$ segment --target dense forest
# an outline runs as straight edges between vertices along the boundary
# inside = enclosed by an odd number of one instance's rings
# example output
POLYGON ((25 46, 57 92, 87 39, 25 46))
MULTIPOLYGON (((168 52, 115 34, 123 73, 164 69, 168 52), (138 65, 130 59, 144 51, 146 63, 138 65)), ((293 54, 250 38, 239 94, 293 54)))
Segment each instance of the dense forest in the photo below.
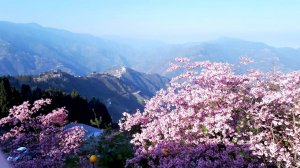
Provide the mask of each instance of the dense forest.
POLYGON ((39 99, 44 98, 48 98, 52 99, 51 105, 47 106, 44 111, 50 111, 53 109, 61 107, 65 107, 68 112, 68 122, 74 122, 83 123, 89 125, 95 126, 93 121, 97 119, 101 118, 100 128, 104 128, 111 125, 112 121, 111 117, 107 110, 106 106, 96 98, 92 98, 89 100, 81 96, 80 96, 78 92, 74 90, 70 93, 66 93, 59 90, 48 88, 50 89, 42 90, 39 88, 32 88, 28 85, 22 85, 20 89, 16 89, 15 87, 11 86, 9 80, 5 77, 0 77, 0 117, 2 118, 8 115, 9 109, 16 105, 18 105, 25 101, 29 101, 31 103, 39 99))

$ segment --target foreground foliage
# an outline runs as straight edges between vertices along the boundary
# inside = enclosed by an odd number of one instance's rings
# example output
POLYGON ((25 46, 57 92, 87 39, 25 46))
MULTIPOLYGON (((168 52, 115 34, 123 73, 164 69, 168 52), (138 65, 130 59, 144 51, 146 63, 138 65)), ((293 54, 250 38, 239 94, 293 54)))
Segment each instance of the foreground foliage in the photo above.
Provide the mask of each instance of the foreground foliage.
POLYGON ((97 157, 97 161, 96 163, 97 167, 106 168, 117 167, 115 168, 124 167, 126 164, 126 160, 132 157, 133 157, 133 145, 129 142, 132 138, 132 133, 127 131, 121 132, 118 129, 106 128, 100 136, 92 137, 91 137, 85 141, 81 148, 81 155, 89 156, 94 153, 97 157))
POLYGON ((22 104, 23 105, 15 106, 9 110, 9 116, 1 119, 0 124, 1 128, 7 130, 0 137, 0 144, 4 152, 8 155, 12 155, 15 149, 21 146, 23 146, 29 149, 28 157, 19 160, 12 163, 14 167, 36 168, 43 167, 62 167, 67 159, 76 155, 79 151, 80 146, 84 138, 84 129, 81 127, 74 127, 70 129, 64 130, 63 126, 66 124, 67 112, 64 108, 59 108, 54 110, 46 115, 43 115, 43 107, 51 103, 51 99, 41 99, 36 101, 32 105, 27 101, 22 104))
POLYGON ((128 132, 121 132, 113 130, 106 130, 106 132, 100 138, 100 140, 98 144, 97 149, 99 152, 100 160, 99 158, 98 166, 102 168, 119 167, 124 167, 126 163, 126 160, 132 157, 133 157, 133 146, 134 145, 130 144, 130 140, 132 137, 130 133, 128 132))
MULTIPOLYGON (((147 101, 144 112, 138 111, 134 114, 124 113, 124 117, 120 125, 122 130, 129 131, 135 126, 140 126, 140 132, 135 133, 131 142, 135 147, 135 156, 127 161, 127 166, 158 167, 274 167, 300 167, 300 161, 300 102, 300 72, 293 72, 284 74, 279 72, 263 73, 257 70, 251 70, 246 74, 236 74, 232 65, 224 63, 200 62, 192 62, 185 58, 177 58, 178 64, 171 64, 170 71, 183 68, 187 71, 173 79, 168 89, 159 91, 151 100, 147 101)), ((242 65, 251 62, 248 58, 241 57, 242 65)))

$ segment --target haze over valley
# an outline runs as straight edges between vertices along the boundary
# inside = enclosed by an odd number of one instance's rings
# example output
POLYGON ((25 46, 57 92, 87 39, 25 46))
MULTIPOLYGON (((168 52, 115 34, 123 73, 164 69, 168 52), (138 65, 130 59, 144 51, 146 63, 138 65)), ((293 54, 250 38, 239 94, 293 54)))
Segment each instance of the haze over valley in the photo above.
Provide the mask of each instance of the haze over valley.
POLYGON ((138 40, 127 40, 108 39, 85 34, 73 33, 69 31, 44 27, 35 23, 23 24, 7 22, 1 21, 0 26, 0 74, 5 75, 22 75, 37 74, 51 70, 59 69, 65 72, 76 75, 85 75, 94 72, 102 72, 110 68, 114 68, 124 66, 146 73, 157 73, 161 75, 167 75, 166 70, 169 64, 177 57, 187 57, 193 60, 205 60, 226 62, 237 64, 240 56, 246 56, 250 57, 255 61, 253 66, 258 67, 264 70, 270 70, 274 64, 283 71, 288 71, 300 69, 300 49, 285 47, 273 47, 262 42, 255 42, 239 39, 227 37, 221 37, 217 39, 208 41, 195 43, 173 44, 154 41, 138 40))

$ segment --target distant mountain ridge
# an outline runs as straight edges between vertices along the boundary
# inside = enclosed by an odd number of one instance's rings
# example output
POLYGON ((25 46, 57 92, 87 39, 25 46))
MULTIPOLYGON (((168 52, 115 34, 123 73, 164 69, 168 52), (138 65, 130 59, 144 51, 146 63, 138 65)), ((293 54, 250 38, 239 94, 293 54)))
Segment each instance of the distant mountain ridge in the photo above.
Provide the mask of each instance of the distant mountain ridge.
MULTIPOLYGON (((200 48, 200 52, 193 54, 195 55, 190 54, 190 57, 197 57, 202 56, 202 59, 206 59, 233 63, 236 64, 239 62, 239 56, 247 56, 251 57, 254 61, 254 67, 267 70, 275 64, 283 70, 295 70, 300 69, 300 58, 299 60, 300 52, 300 48, 296 49, 284 47, 280 48, 273 47, 263 43, 259 42, 252 42, 233 38, 223 37, 213 41, 200 44, 201 45, 192 45, 188 47, 200 48)), ((190 48, 186 50, 191 50, 190 48)))
POLYGON ((157 73, 161 75, 167 75, 166 70, 170 62, 173 62, 175 57, 187 57, 199 61, 204 60, 228 62, 235 64, 238 62, 240 56, 247 56, 251 57, 256 61, 251 67, 269 70, 275 65, 280 69, 287 71, 296 70, 300 70, 300 49, 286 48, 278 48, 267 45, 263 43, 253 42, 231 38, 220 38, 216 40, 198 43, 174 44, 169 44, 157 42, 153 42, 117 40, 116 38, 110 40, 93 36, 91 35, 74 33, 64 30, 43 27, 37 24, 22 24, 6 22, 0 22, 0 75, 9 75, 38 74, 49 70, 60 69, 74 75, 84 75, 93 72, 102 72, 110 68, 118 66, 124 66, 132 68, 142 72, 153 73, 157 73))
POLYGON ((20 75, 25 74, 36 74, 55 69, 60 69, 72 74, 82 75, 94 71, 102 71, 112 66, 130 65, 126 61, 124 53, 130 52, 128 48, 122 46, 117 43, 89 35, 72 33, 67 31, 43 27, 37 24, 21 24, 6 22, 0 22, 0 74, 20 75))
POLYGON ((38 87, 43 90, 50 88, 59 90, 70 93, 74 90, 78 91, 80 95, 89 98, 95 97, 100 99, 106 106, 113 120, 116 121, 121 117, 123 112, 132 112, 138 109, 143 109, 144 103, 144 99, 148 99, 155 95, 156 91, 167 86, 169 82, 168 78, 153 74, 149 74, 141 73, 129 68, 121 67, 113 70, 116 71, 123 69, 125 72, 118 77, 114 76, 111 72, 99 73, 94 73, 84 76, 75 76, 59 70, 53 70, 37 75, 17 76, 9 78, 12 85, 18 88, 20 88, 22 84, 26 84, 32 87, 38 87))

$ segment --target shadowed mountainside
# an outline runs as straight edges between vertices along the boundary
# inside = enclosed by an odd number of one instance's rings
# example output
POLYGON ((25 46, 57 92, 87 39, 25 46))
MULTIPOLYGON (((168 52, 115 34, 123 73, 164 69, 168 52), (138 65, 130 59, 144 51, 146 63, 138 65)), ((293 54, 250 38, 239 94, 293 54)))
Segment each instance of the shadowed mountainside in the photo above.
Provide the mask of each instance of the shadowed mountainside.
POLYGON ((155 74, 146 74, 135 71, 129 68, 121 67, 122 68, 111 69, 110 71, 103 73, 93 73, 86 76, 75 76, 59 70, 50 71, 39 75, 10 77, 10 81, 12 85, 18 88, 23 84, 33 87, 38 87, 45 91, 47 88, 56 89, 69 93, 75 90, 79 92, 79 94, 89 99, 95 97, 100 99, 106 106, 114 121, 119 120, 123 112, 132 112, 138 109, 142 109, 144 104, 144 99, 148 99, 155 95, 156 91, 168 85, 169 79, 155 74), (116 71, 122 72, 117 75, 116 71))

